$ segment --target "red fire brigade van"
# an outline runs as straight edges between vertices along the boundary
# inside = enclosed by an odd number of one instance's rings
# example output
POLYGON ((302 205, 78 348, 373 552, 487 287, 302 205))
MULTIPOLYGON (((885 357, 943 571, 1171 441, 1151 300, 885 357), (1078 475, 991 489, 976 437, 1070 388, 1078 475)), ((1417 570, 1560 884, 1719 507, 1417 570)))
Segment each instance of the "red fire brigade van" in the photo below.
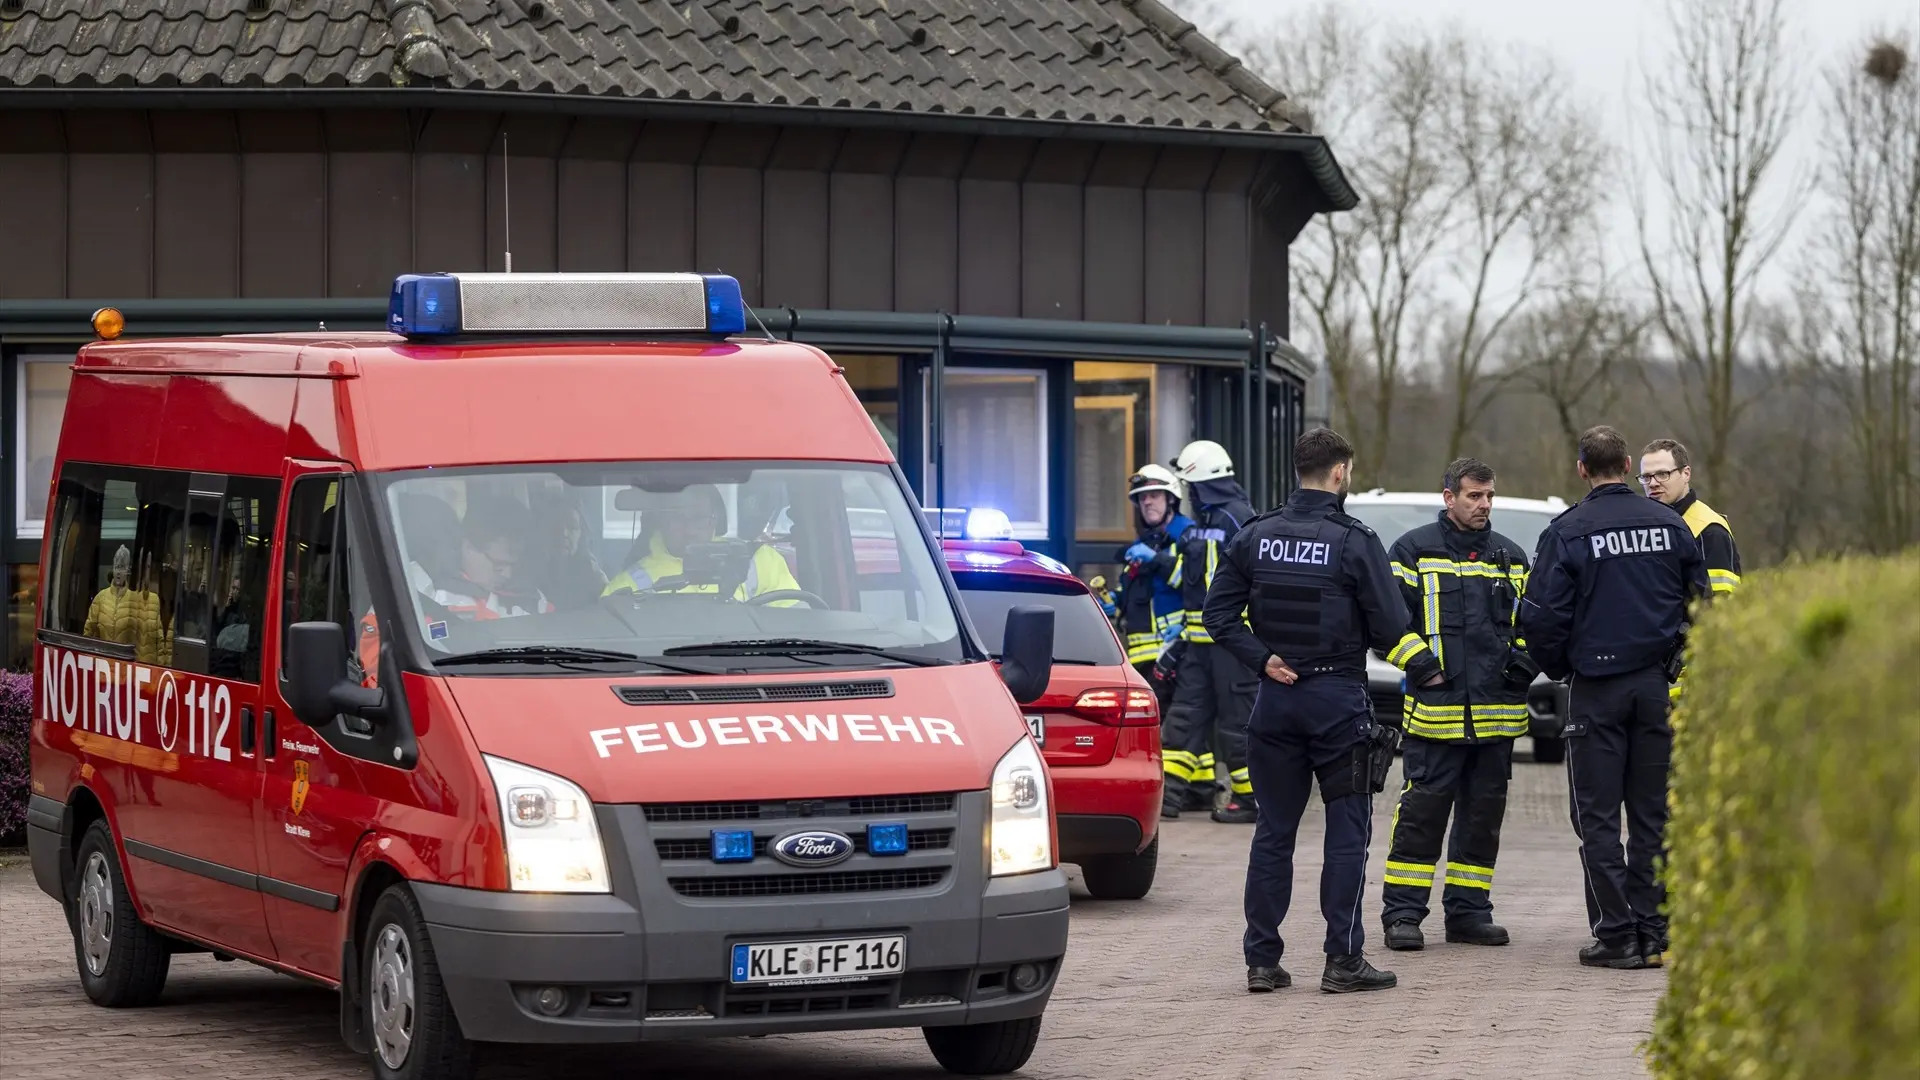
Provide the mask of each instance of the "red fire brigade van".
MULTIPOLYGON (((142 1006, 160 997, 172 954, 211 950, 339 989, 341 1033, 383 1079, 468 1076, 475 1042, 584 1043, 914 1026, 949 1070, 1004 1074, 1028 1060, 1067 944, 1068 905, 1050 782, 1020 706, 1043 695, 1051 669, 1052 611, 1016 609, 995 662, 964 612, 932 531, 837 364, 810 346, 747 337, 738 283, 715 275, 406 275, 394 283, 389 331, 92 342, 78 354, 49 506, 38 617, 29 842, 35 880, 69 913, 80 982, 101 1006, 142 1006)), ((120 316, 107 310, 95 326, 115 338, 120 316)))

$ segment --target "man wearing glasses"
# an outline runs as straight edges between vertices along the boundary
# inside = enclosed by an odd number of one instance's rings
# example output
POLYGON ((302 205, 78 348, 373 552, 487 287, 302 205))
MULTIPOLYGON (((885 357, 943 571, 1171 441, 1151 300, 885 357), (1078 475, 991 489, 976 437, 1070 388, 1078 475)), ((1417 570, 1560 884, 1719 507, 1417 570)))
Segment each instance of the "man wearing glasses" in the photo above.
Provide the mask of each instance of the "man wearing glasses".
POLYGON ((1668 505, 1682 516, 1702 546, 1713 594, 1718 596, 1735 592, 1740 582, 1740 564, 1736 546, 1728 521, 1701 500, 1691 489, 1690 454, 1684 445, 1673 439, 1656 439, 1643 449, 1638 479, 1647 495, 1668 505))

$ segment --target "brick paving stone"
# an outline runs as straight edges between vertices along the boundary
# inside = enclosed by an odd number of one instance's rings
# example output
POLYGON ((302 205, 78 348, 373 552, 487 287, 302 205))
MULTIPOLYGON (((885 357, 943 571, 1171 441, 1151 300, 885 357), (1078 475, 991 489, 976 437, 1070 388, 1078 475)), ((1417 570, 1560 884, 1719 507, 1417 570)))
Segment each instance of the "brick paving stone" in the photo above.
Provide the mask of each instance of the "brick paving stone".
MULTIPOLYGON (((1618 972, 1580 968, 1574 954, 1588 940, 1562 767, 1516 762, 1494 897, 1496 916, 1514 935, 1505 949, 1443 944, 1436 893, 1426 952, 1388 953, 1379 939, 1379 887, 1392 799, 1377 796, 1365 923, 1370 957, 1399 976, 1399 988, 1377 994, 1328 996, 1317 991, 1322 927, 1316 900, 1322 824, 1316 801, 1302 827, 1293 910, 1284 928, 1295 987, 1272 995, 1247 995, 1240 951, 1242 882, 1251 827, 1218 825, 1197 814, 1166 825, 1158 881, 1146 900, 1094 902, 1076 882, 1070 951, 1036 1054, 1020 1075, 1049 1080, 1184 1080, 1195 1077, 1540 1078, 1645 1077, 1638 1051, 1666 976, 1660 971, 1618 972)), ((357 1080, 371 1071, 336 1038, 335 995, 240 962, 221 963, 203 955, 176 957, 163 1001, 150 1009, 111 1011, 91 1006, 77 984, 72 946, 58 909, 35 886, 22 859, 0 868, 0 1076, 10 1080, 357 1080)), ((483 1080, 617 1076, 667 1080, 766 1076, 789 1080, 895 1080, 943 1076, 915 1031, 705 1041, 583 1051, 507 1047, 488 1057, 483 1080)))

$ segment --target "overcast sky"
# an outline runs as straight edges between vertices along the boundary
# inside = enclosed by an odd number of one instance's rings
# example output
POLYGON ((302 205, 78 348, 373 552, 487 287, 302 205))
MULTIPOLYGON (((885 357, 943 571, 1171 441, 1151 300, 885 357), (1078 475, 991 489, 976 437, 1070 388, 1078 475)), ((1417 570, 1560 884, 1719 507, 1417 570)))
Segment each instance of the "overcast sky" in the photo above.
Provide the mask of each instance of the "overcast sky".
MULTIPOLYGON (((1662 55, 1668 38, 1665 0, 1385 0, 1352 0, 1351 9, 1375 13, 1379 21, 1454 21, 1497 40, 1518 40, 1546 49, 1575 77, 1582 93, 1599 106, 1608 134, 1618 145, 1631 138, 1630 122, 1636 113, 1635 96, 1640 85, 1639 62, 1662 55)), ((1808 97, 1793 141, 1791 158, 1796 166, 1812 166, 1817 149, 1816 110, 1825 89, 1816 79, 1836 55, 1874 27, 1920 26, 1920 0, 1789 0, 1790 39, 1804 43, 1803 55, 1809 63, 1808 97)), ((1312 5, 1310 0, 1215 0, 1230 17, 1256 23, 1284 17, 1312 5)), ((1631 241, 1632 217, 1623 204, 1614 213, 1617 246, 1631 241)))

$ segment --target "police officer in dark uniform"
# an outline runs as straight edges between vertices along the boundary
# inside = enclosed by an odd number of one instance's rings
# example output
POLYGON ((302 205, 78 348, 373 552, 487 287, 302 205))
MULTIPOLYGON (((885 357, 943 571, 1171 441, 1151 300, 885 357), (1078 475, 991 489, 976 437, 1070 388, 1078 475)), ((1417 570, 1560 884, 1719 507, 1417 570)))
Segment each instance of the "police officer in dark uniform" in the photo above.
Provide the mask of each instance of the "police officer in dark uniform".
POLYGON ((1394 974, 1375 969, 1361 953, 1365 935, 1360 920, 1374 794, 1383 788, 1396 732, 1375 726, 1365 678, 1367 649, 1378 648, 1418 686, 1439 685, 1445 677, 1429 646, 1409 629, 1409 617, 1381 542, 1370 528, 1342 511, 1353 459, 1352 445, 1332 430, 1317 427, 1298 438, 1294 453, 1299 487, 1281 508, 1257 518, 1228 543, 1202 612, 1213 640, 1262 677, 1249 729, 1249 766, 1259 808, 1246 883, 1244 948, 1250 993, 1292 985, 1290 975, 1279 966, 1284 947, 1278 931, 1290 904, 1297 827, 1317 777, 1326 812, 1325 855, 1320 894, 1328 929, 1321 989, 1328 992, 1379 990, 1396 986, 1394 974))
POLYGON ((1657 500, 1639 497, 1626 486, 1630 463, 1625 439, 1612 427, 1598 426, 1581 435, 1577 468, 1592 490, 1584 499, 1555 518, 1539 537, 1534 573, 1522 605, 1522 626, 1529 653, 1550 678, 1570 680, 1566 739, 1573 822, 1580 842, 1591 928, 1596 941, 1579 952, 1582 965, 1626 969, 1661 965, 1668 942, 1664 887, 1656 879, 1654 863, 1663 850, 1672 734, 1668 695, 1692 599, 1710 596, 1708 573, 1699 542, 1681 515, 1657 500), (1622 856, 1620 811, 1624 801, 1630 838, 1622 856))

